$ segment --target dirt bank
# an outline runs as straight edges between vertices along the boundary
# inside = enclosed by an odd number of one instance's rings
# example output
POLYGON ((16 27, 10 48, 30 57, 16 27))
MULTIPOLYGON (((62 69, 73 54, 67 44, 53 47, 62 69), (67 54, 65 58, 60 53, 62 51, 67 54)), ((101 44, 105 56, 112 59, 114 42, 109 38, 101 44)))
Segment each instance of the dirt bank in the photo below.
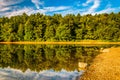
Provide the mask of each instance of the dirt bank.
POLYGON ((98 55, 94 60, 93 63, 83 75, 80 80, 120 80, 120 47, 116 48, 112 48, 108 49, 105 53, 103 50, 102 54, 98 55))

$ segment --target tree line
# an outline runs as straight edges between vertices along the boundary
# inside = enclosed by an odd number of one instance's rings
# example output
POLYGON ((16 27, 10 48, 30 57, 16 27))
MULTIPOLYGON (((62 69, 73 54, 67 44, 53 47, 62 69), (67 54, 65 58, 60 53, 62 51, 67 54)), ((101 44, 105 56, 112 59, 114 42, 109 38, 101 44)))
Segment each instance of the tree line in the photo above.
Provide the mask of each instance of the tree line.
POLYGON ((41 13, 33 14, 32 13, 29 17, 26 13, 24 13, 21 15, 10 17, 11 18, 5 17, 1 17, 0 20, 0 41, 6 41, 4 42, 11 41, 71 41, 90 40, 96 40, 115 41, 120 41, 120 12, 118 13, 113 13, 113 12, 109 14, 106 13, 93 15, 89 14, 81 16, 80 14, 75 15, 73 14, 68 14, 64 16, 63 16, 60 14, 54 14, 53 16, 40 14, 41 13))

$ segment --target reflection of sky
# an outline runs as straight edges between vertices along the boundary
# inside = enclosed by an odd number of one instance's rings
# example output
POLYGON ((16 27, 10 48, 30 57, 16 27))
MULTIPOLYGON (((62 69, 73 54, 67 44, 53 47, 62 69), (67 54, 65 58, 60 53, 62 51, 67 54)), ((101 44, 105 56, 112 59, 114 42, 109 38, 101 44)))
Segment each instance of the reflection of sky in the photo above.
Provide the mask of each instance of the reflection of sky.
POLYGON ((15 69, 7 68, 3 68, 5 69, 0 68, 0 80, 77 80, 78 76, 79 76, 83 73, 81 72, 83 71, 79 72, 77 70, 69 72, 65 70, 61 70, 60 72, 56 72, 53 70, 44 70, 38 73, 39 72, 35 72, 28 69, 28 70, 23 73, 22 71, 15 69))

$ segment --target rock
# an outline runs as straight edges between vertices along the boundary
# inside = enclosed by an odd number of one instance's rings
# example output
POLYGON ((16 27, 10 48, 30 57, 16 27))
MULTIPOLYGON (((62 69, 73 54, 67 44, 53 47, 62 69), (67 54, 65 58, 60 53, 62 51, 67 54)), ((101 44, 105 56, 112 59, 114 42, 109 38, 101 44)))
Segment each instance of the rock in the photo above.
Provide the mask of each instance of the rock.
POLYGON ((78 65, 79 72, 81 70, 85 70, 87 66, 87 63, 81 62, 79 62, 78 65))

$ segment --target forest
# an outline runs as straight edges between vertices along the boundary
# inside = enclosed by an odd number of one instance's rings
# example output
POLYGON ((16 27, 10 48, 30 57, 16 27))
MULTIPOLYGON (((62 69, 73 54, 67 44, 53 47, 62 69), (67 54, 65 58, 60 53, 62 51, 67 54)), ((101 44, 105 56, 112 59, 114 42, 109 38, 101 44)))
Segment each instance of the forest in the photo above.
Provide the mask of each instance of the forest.
POLYGON ((21 14, 23 15, 14 16, 10 17, 11 18, 5 17, 1 17, 0 20, 0 42, 5 42, 24 41, 39 41, 37 42, 46 41, 72 41, 89 40, 93 40, 112 41, 116 41, 114 42, 120 41, 120 11, 119 13, 115 13, 111 12, 113 13, 107 13, 91 15, 92 14, 82 15, 78 14, 76 15, 72 14, 68 14, 64 16, 63 16, 60 14, 55 14, 51 16, 49 15, 44 15, 39 13, 35 14, 28 15, 25 13, 21 14))

